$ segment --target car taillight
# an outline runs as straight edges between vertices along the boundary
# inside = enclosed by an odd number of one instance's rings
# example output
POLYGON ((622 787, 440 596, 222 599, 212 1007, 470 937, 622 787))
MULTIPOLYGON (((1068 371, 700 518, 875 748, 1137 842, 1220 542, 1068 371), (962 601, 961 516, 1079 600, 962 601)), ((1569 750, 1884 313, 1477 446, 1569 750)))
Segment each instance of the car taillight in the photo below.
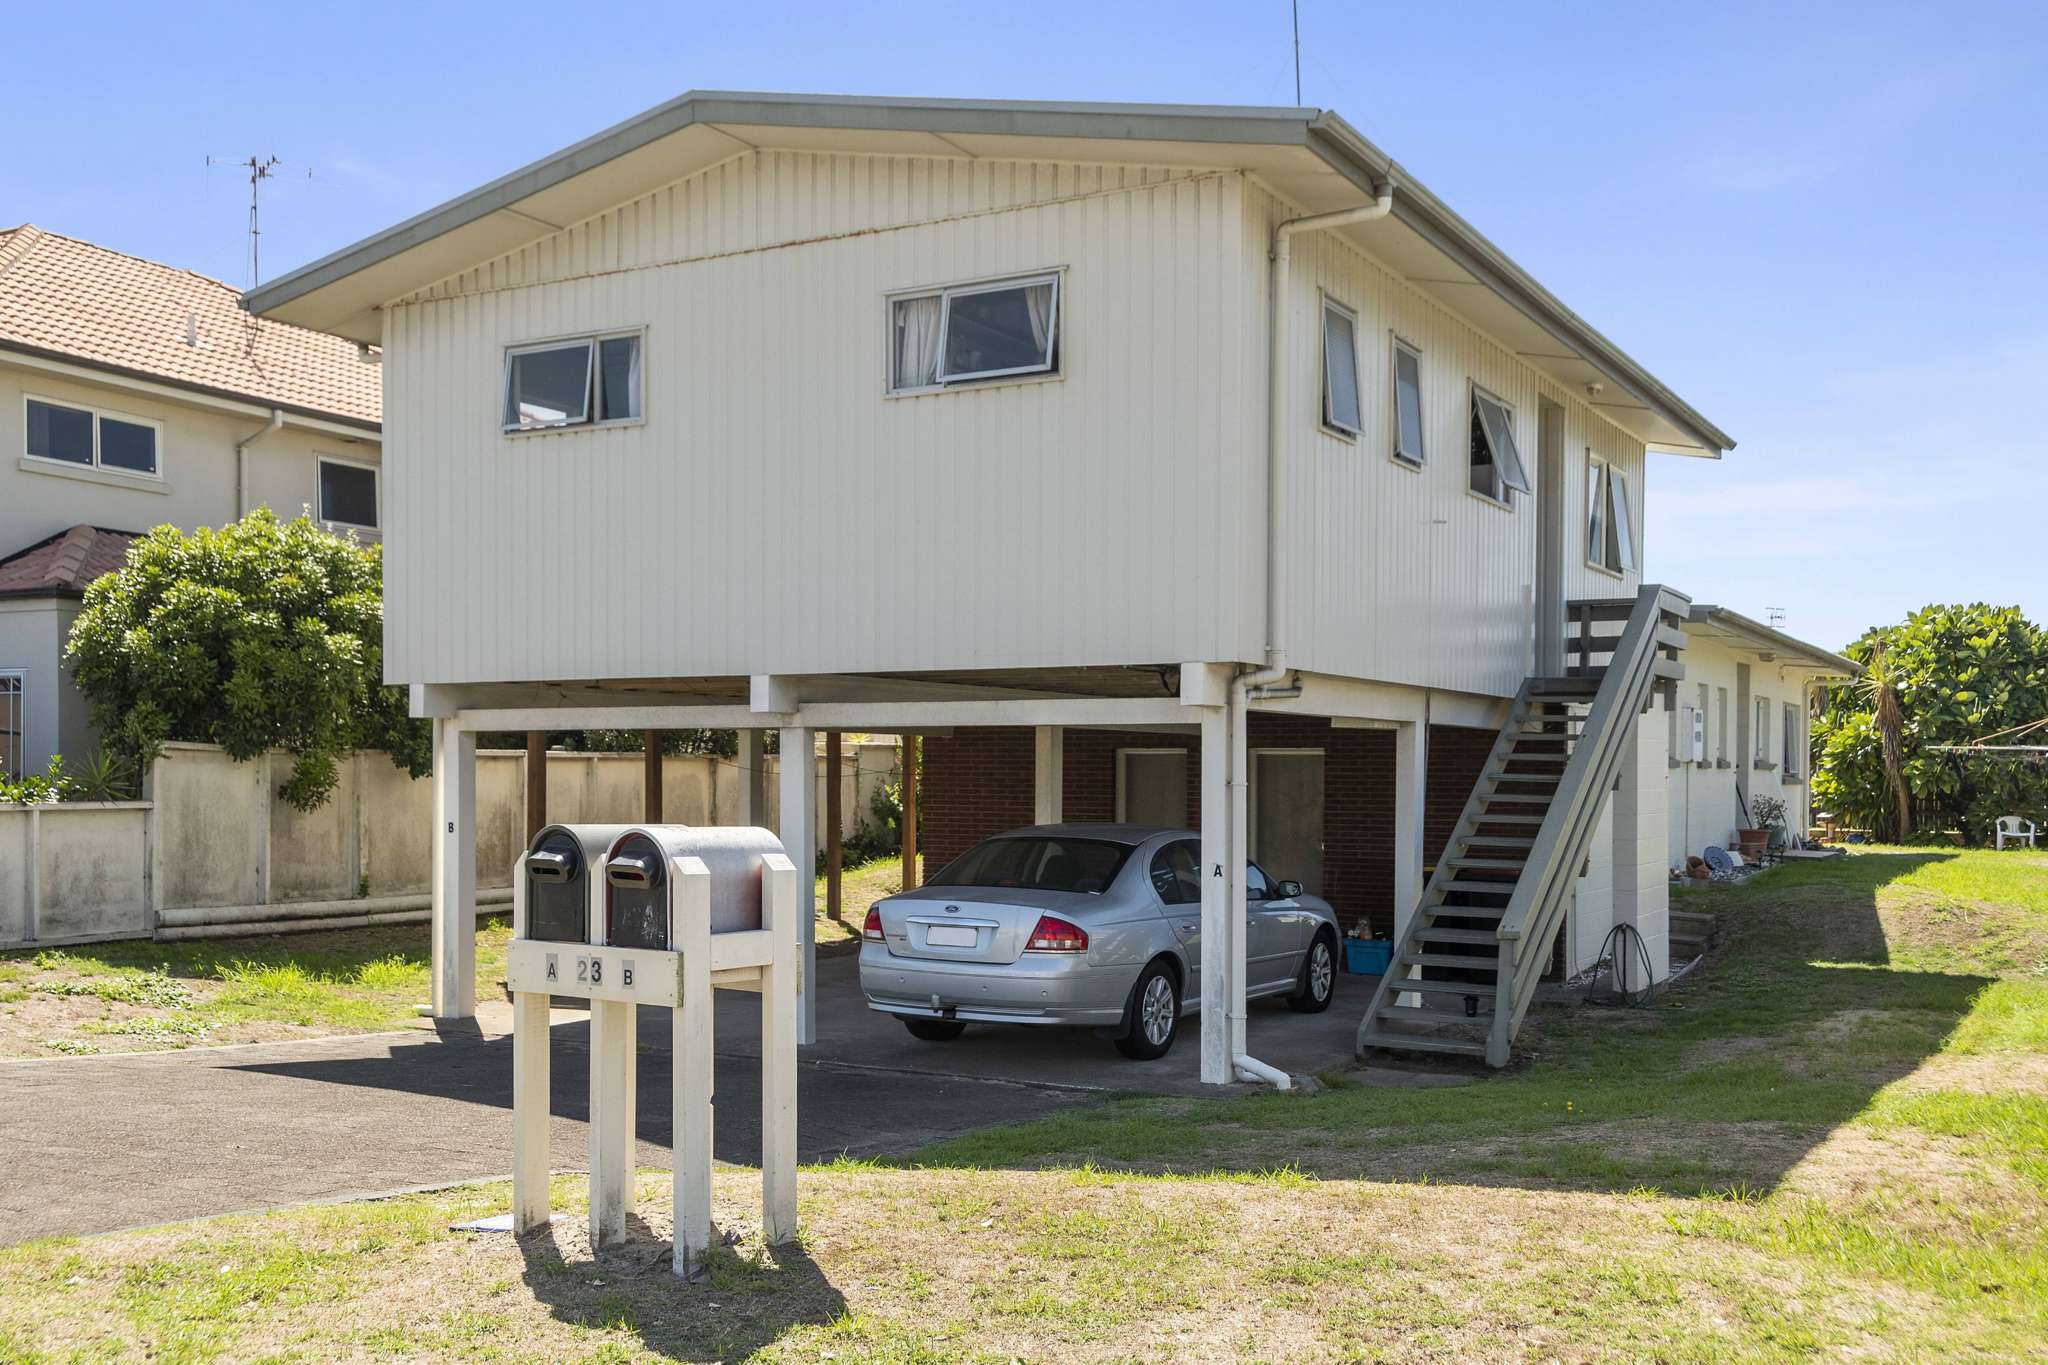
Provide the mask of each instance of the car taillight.
POLYGON ((862 931, 864 939, 882 941, 884 937, 881 918, 878 909, 870 907, 867 912, 865 917, 862 931))
POLYGON ((1057 916, 1045 915, 1040 917, 1028 941, 1027 950, 1053 952, 1085 952, 1088 947, 1088 935, 1078 926, 1057 916))

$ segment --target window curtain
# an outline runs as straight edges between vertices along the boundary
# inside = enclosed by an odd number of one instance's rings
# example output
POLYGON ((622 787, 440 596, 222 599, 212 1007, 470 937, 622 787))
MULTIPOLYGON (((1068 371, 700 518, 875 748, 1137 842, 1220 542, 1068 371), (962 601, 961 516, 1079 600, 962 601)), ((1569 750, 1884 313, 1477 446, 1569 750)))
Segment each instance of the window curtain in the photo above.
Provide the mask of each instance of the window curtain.
POLYGON ((1046 353, 1051 332, 1053 313, 1053 286, 1049 283, 1028 286, 1024 292, 1034 342, 1042 355, 1046 353))
POLYGON ((942 299, 938 294, 898 300, 895 305, 896 332, 895 388, 915 388, 937 384, 939 365, 939 337, 942 299))

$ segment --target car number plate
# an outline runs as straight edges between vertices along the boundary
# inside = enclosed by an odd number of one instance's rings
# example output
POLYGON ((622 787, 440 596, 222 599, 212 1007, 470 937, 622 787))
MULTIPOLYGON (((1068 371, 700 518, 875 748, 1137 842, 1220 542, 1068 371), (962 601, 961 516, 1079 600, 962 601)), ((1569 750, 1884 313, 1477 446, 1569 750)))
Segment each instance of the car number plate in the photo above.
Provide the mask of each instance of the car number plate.
POLYGON ((971 926, 936 924, 928 926, 926 935, 927 945, 934 947, 974 947, 978 939, 978 930, 971 926))

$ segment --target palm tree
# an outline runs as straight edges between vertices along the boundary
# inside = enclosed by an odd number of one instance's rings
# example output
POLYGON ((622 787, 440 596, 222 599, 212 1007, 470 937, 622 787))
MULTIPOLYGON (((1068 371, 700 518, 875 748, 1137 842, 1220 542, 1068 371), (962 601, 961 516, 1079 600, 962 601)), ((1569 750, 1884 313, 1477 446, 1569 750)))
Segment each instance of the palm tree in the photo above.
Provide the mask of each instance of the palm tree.
POLYGON ((1910 837, 1912 830, 1911 800, 1903 769, 1903 731, 1905 722, 1898 695, 1899 670, 1888 661, 1882 642, 1875 645, 1858 685, 1871 700, 1874 722, 1879 735, 1885 772, 1897 806, 1897 829, 1894 837, 1902 841, 1910 837))

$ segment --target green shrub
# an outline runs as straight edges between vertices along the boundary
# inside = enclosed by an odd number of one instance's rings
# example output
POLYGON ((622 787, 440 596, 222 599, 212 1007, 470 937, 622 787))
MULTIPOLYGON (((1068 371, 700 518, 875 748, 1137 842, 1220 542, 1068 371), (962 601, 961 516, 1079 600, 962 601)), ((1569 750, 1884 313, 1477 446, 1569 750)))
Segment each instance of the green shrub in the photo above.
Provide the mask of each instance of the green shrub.
POLYGON ((355 749, 380 749, 411 776, 425 776, 431 763, 431 727, 409 717, 404 689, 382 685, 381 551, 319 529, 304 515, 285 523, 263 507, 234 524, 187 534, 160 526, 132 546, 125 565, 90 585, 65 654, 104 739, 119 760, 141 771, 167 741, 213 742, 243 762, 273 748, 293 754, 293 772, 280 793, 294 807, 311 810, 326 800, 336 784, 339 761, 355 749))

